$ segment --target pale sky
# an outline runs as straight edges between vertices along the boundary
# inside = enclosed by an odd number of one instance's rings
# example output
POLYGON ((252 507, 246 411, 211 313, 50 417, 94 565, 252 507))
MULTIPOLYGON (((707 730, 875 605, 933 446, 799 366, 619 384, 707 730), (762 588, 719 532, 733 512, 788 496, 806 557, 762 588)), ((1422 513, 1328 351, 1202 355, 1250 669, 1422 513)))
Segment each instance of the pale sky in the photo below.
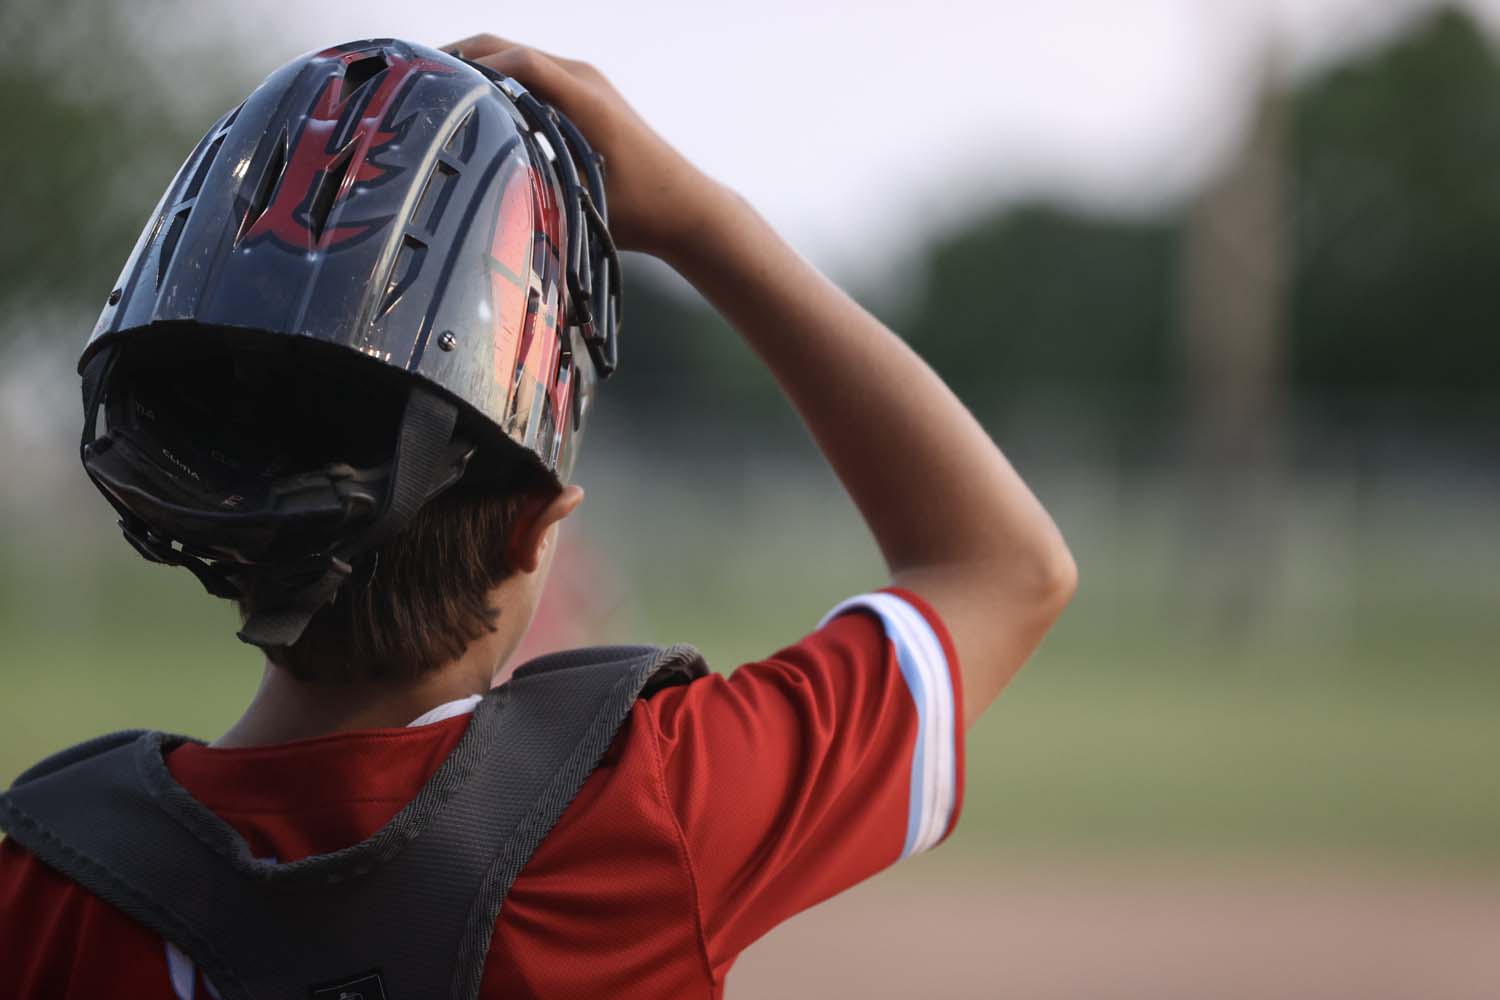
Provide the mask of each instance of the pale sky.
MULTIPOLYGON (((1148 209, 1189 191, 1232 146, 1273 46, 1283 72, 1305 73, 1384 37, 1433 4, 1423 0, 904 0, 759 0, 753 4, 679 0, 584 0, 570 4, 372 0, 356 3, 262 0, 254 5, 225 5, 221 13, 276 39, 263 56, 265 72, 298 52, 360 37, 394 35, 437 44, 483 30, 591 61, 603 68, 656 127, 705 168, 749 196, 809 257, 841 273, 875 274, 907 244, 979 205, 1036 191, 1078 203, 1148 209)), ((1500 0, 1471 0, 1470 6, 1500 28, 1500 0)))

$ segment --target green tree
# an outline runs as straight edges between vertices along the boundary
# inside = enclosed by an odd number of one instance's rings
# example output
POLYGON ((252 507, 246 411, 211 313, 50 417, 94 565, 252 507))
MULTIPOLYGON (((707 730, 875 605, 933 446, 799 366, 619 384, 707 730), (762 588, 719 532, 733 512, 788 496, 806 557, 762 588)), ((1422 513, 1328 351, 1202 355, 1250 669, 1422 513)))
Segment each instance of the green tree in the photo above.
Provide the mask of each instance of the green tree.
POLYGON ((1117 400, 1161 387, 1173 366, 1173 298, 1176 231, 1170 222, 1099 219, 1044 205, 1028 205, 990 215, 939 241, 926 257, 924 291, 899 326, 970 404, 983 413, 995 399, 1032 387, 1064 389, 1094 398, 1117 400))
POLYGON ((1344 66, 1306 88, 1297 101, 1293 126, 1296 264, 1292 294, 1291 377, 1306 392, 1395 396, 1468 396, 1500 390, 1500 300, 1495 293, 1495 276, 1500 273, 1500 60, 1471 16, 1445 10, 1384 50, 1344 66))
POLYGON ((9 321, 0 324, 0 335, 19 332, 15 317, 26 309, 89 308, 101 305, 163 186, 201 133, 249 82, 250 74, 219 53, 209 54, 172 36, 173 19, 182 17, 189 6, 153 0, 133 0, 129 5, 92 3, 87 0, 8 0, 0 12, 0 99, 7 134, 0 146, 0 180, 8 233, 0 245, 0 306, 9 321), (163 40, 175 43, 168 54, 163 40))
MULTIPOLYGON (((1306 82, 1289 97, 1288 178, 1291 235, 1283 311, 1287 319, 1281 375, 1303 400, 1326 403, 1352 396, 1371 402, 1423 399, 1449 409, 1495 398, 1500 387, 1500 337, 1493 335, 1500 306, 1491 288, 1500 268, 1500 60, 1471 15, 1445 9, 1387 45, 1306 82)), ((1083 215, 1036 203, 997 210, 941 238, 917 267, 926 274, 923 291, 898 323, 970 403, 984 413, 993 401, 1030 388, 1061 389, 1108 405, 1153 395, 1180 400, 1189 371, 1179 361, 1179 253, 1188 205, 1151 221, 1083 215)))

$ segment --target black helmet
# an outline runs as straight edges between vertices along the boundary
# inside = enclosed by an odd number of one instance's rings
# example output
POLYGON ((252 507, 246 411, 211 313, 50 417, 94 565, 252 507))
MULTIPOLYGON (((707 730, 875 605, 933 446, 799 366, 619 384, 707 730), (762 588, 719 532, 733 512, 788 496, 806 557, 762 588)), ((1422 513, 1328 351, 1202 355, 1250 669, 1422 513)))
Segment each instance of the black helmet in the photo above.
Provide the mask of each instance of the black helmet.
POLYGON ((449 54, 395 39, 348 43, 304 56, 279 69, 209 131, 173 179, 133 250, 79 362, 84 384, 83 462, 91 479, 118 510, 126 538, 149 560, 186 566, 216 595, 233 598, 255 589, 258 607, 239 636, 263 648, 290 645, 364 558, 403 527, 418 507, 465 476, 495 475, 523 460, 567 481, 595 382, 614 371, 619 316, 620 269, 607 231, 601 160, 567 120, 508 78, 449 54))

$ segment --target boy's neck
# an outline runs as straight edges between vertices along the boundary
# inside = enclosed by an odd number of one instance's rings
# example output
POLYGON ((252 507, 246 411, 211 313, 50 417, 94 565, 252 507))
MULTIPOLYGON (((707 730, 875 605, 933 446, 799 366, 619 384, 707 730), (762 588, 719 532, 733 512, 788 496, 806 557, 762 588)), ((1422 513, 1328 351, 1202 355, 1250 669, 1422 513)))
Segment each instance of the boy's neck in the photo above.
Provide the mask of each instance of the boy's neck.
POLYGON ((240 719, 210 745, 221 748, 260 746, 362 729, 403 727, 438 705, 487 691, 495 676, 494 666, 474 664, 466 657, 411 680, 324 684, 301 682, 281 668, 267 661, 259 688, 240 719))
POLYGON ((362 729, 403 727, 443 703, 482 693, 507 678, 514 665, 507 665, 529 625, 546 567, 539 572, 513 573, 486 596, 490 607, 511 609, 500 617, 498 627, 471 642, 458 658, 416 677, 397 681, 370 680, 347 683, 312 683, 301 681, 267 660, 258 690, 239 720, 210 745, 223 748, 269 745, 362 729))

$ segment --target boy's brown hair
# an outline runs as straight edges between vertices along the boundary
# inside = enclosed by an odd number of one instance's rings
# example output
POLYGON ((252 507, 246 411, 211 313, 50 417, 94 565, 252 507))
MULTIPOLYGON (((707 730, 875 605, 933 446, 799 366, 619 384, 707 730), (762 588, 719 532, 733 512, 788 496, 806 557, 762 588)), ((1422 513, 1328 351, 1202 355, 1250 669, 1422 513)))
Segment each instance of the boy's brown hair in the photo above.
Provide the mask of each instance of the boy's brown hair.
MULTIPOLYGON (((344 583, 335 601, 317 612, 296 644, 267 653, 270 660, 302 681, 324 683, 413 679, 459 657, 470 643, 495 629, 502 610, 489 604, 489 592, 513 571, 506 552, 509 540, 526 502, 557 492, 547 473, 528 466, 511 471, 504 485, 462 482, 423 506, 408 525, 344 583)), ((256 594, 237 600, 242 618, 255 611, 256 594)))

